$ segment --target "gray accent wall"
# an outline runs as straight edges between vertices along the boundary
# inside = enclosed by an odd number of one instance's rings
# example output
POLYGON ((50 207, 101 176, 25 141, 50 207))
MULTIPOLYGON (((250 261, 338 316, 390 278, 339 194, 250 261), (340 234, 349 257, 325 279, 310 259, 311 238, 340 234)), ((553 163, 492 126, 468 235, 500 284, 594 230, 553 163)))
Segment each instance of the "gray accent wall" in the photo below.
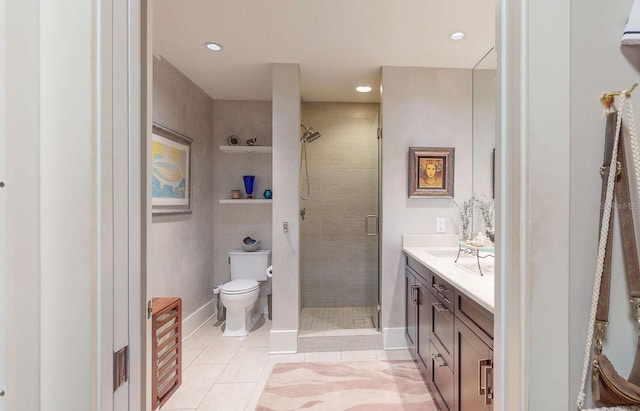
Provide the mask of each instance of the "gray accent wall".
MULTIPOLYGON (((261 249, 270 250, 272 246, 272 204, 221 204, 220 199, 231 199, 231 190, 241 190, 242 199, 246 197, 243 175, 255 175, 253 199, 263 199, 263 193, 266 188, 272 189, 272 154, 234 154, 222 152, 219 146, 227 146, 227 138, 231 135, 237 135, 241 145, 246 145, 246 139, 257 138, 256 146, 272 146, 272 105, 270 101, 229 101, 215 100, 213 114, 213 139, 214 143, 213 154, 214 193, 211 205, 213 209, 215 226, 214 235, 215 250, 211 250, 214 259, 213 274, 216 286, 230 281, 230 267, 228 263, 228 251, 241 249, 241 241, 248 236, 261 241, 261 249)), ((261 286, 261 296, 267 295, 270 290, 270 284, 261 286)))
POLYGON ((149 294, 153 297, 176 296, 182 298, 183 310, 183 319, 211 301, 213 297, 213 251, 214 247, 213 192, 214 183, 213 174, 214 160, 213 127, 213 114, 214 102, 208 95, 167 61, 153 57, 153 118, 154 122, 192 138, 192 214, 165 216, 153 216, 150 230, 148 263, 150 283, 149 294))

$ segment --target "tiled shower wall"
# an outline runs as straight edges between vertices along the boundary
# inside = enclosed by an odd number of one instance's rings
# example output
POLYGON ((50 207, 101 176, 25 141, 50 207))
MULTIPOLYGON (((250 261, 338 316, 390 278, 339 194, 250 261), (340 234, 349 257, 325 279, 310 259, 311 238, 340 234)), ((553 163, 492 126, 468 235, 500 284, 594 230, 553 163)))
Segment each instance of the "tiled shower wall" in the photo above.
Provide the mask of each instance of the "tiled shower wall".
MULTIPOLYGON (((339 103, 302 103, 302 123, 323 135, 307 145, 307 154, 310 189, 309 200, 300 200, 300 206, 305 208, 305 220, 301 222, 301 284, 302 306, 307 307, 350 307, 376 306, 378 296, 377 245, 378 237, 365 235, 365 217, 372 214, 377 216, 378 165, 377 120, 378 104, 339 103)), ((301 177, 300 192, 306 195, 306 183, 303 169, 301 177)), ((375 220, 371 219, 370 224, 375 226, 375 220)))

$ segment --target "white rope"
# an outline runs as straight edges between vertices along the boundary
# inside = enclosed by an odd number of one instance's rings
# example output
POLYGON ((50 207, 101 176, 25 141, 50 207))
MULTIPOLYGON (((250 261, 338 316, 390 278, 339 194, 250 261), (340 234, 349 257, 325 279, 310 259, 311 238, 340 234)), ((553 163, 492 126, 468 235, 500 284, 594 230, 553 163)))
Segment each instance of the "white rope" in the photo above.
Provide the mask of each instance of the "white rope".
POLYGON ((608 234, 608 230, 612 207, 614 186, 614 182, 617 171, 617 159, 618 145, 622 122, 625 106, 626 92, 622 92, 620 96, 613 149, 607 182, 603 215, 601 226, 594 284, 586 341, 584 358, 580 392, 578 396, 577 406, 580 411, 584 405, 586 380, 589 369, 593 339, 593 333, 603 271, 604 263, 604 258, 608 234))
POLYGON ((632 101, 630 97, 625 99, 627 108, 626 110, 628 129, 629 129, 631 146, 632 150, 634 171, 636 183, 636 188, 638 192, 638 195, 637 199, 640 200, 640 144, 638 143, 637 132, 636 124, 634 115, 632 101))

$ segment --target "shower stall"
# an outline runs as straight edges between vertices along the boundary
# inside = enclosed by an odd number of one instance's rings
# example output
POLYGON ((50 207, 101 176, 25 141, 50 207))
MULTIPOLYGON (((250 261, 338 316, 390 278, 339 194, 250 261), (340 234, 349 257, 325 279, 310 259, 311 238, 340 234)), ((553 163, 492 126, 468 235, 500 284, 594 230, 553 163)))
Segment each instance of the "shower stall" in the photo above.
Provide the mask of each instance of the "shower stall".
POLYGON ((302 305, 300 333, 337 330, 378 329, 379 275, 379 240, 378 231, 379 181, 378 104, 342 103, 306 103, 302 103, 300 182, 301 301, 302 305))

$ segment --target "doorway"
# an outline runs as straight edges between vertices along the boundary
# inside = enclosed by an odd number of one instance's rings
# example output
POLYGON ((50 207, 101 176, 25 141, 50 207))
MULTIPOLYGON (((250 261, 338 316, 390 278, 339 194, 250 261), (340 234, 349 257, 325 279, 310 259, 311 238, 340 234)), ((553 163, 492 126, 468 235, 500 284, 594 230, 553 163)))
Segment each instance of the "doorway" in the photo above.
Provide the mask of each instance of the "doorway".
POLYGON ((350 329, 378 331, 379 271, 378 201, 379 195, 379 159, 377 134, 379 105, 354 103, 318 103, 304 102, 302 106, 302 124, 320 133, 322 137, 301 144, 300 200, 301 214, 300 232, 301 260, 301 306, 300 335, 319 333, 348 333, 350 329))

